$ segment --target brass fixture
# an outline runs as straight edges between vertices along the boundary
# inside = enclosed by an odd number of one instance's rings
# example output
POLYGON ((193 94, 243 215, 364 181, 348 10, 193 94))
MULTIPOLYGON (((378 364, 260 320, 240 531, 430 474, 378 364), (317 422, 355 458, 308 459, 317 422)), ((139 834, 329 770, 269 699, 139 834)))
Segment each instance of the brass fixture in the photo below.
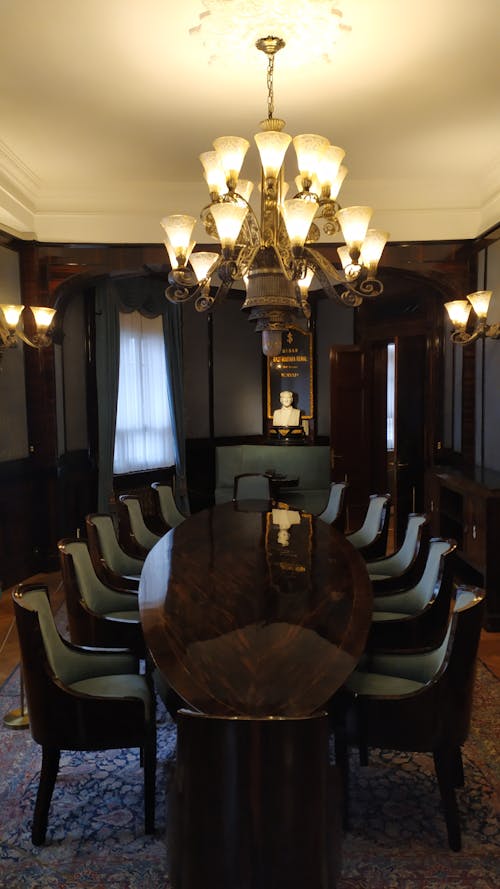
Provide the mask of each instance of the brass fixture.
POLYGON ((367 297, 378 296, 384 289, 376 276, 378 263, 389 234, 368 228, 373 210, 369 207, 340 207, 336 199, 347 170, 341 163, 346 153, 323 136, 308 134, 293 137, 284 132, 285 122, 274 116, 274 57, 286 44, 280 37, 268 36, 258 40, 255 46, 267 56, 268 115, 255 137, 261 160, 261 212, 259 221, 249 202, 254 183, 238 178, 249 143, 245 138, 231 136, 214 139, 214 150, 200 154, 211 202, 201 211, 200 218, 208 235, 220 241, 221 253, 192 253, 195 244, 192 235, 196 220, 193 216, 175 215, 165 217, 161 222, 167 237, 165 244, 171 264, 166 298, 177 303, 193 298, 197 311, 210 311, 231 289, 236 280, 243 279, 246 286, 246 298, 242 306, 262 336, 263 353, 270 356, 280 355, 282 332, 299 319, 311 317, 307 282, 314 275, 325 293, 348 307, 356 307, 367 297), (310 246, 320 238, 320 227, 328 235, 341 231, 346 245, 338 250, 342 268, 337 269, 321 252, 310 246), (284 180, 283 164, 286 151, 292 141, 296 152, 299 174, 295 181, 298 190, 293 198, 286 199, 287 185, 284 180), (217 276, 219 283, 215 294, 210 290, 217 276))
POLYGON ((470 294, 463 300, 455 300, 444 304, 454 328, 451 334, 451 339, 453 343, 465 346, 481 338, 500 339, 500 323, 488 324, 486 319, 492 291, 477 291, 470 294), (473 309, 476 317, 475 327, 471 332, 467 331, 471 309, 473 309))

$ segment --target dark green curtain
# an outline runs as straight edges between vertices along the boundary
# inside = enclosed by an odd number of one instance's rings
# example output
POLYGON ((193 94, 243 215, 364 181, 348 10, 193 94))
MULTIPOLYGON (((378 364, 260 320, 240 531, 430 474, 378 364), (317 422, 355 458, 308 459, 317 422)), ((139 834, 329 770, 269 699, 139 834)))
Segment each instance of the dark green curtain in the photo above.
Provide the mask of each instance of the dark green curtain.
POLYGON ((176 461, 176 480, 175 497, 178 507, 185 515, 189 515, 189 504, 187 488, 184 419, 183 370, 182 307, 166 300, 166 310, 163 314, 163 324, 166 354, 166 363, 174 433, 176 461))
POLYGON ((110 500, 113 490, 113 463, 118 393, 119 363, 119 314, 117 297, 112 282, 107 278, 97 284, 95 299, 96 357, 98 436, 98 511, 108 513, 110 508, 110 500))
POLYGON ((162 316, 165 342, 168 389, 172 411, 172 421, 176 460, 176 498, 179 508, 187 515, 189 511, 187 492, 184 423, 182 344, 182 319, 181 308, 168 302, 165 297, 165 281, 161 278, 150 276, 133 276, 109 279, 98 285, 96 293, 96 356, 99 434, 99 459, 98 502, 100 511, 108 512, 110 499, 113 489, 113 462, 118 392, 119 360, 119 312, 138 311, 146 317, 162 316))

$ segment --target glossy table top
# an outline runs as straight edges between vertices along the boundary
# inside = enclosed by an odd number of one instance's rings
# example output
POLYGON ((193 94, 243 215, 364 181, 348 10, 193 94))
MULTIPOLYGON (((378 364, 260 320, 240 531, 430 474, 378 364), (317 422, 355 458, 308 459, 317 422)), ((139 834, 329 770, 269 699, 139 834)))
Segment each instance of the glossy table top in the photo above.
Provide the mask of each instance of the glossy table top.
POLYGON ((314 516, 294 510, 272 510, 260 500, 237 504, 226 503, 198 513, 167 533, 150 552, 143 567, 139 592, 141 616, 146 642, 162 675, 190 706, 209 714, 260 717, 309 715, 323 706, 351 673, 362 653, 371 623, 372 590, 363 559, 342 535, 314 516))

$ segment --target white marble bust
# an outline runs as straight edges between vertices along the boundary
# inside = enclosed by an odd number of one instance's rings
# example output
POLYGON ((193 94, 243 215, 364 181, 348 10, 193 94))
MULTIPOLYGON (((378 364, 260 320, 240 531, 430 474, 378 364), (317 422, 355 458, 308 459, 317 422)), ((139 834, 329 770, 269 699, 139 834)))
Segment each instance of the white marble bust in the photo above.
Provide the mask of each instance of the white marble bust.
POLYGON ((293 407, 293 392, 285 390, 280 393, 280 398, 281 408, 275 410, 273 414, 273 426, 285 427, 300 426, 300 410, 293 407))

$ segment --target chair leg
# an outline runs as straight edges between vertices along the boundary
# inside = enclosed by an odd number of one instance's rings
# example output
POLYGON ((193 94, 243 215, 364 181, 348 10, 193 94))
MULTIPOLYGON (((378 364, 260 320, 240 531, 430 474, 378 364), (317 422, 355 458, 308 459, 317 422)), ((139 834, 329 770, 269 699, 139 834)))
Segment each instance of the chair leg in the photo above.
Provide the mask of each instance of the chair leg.
POLYGON ((455 788, 463 787, 465 782, 464 775, 462 755, 460 747, 458 747, 452 752, 453 760, 453 783, 455 788))
POLYGON ((42 751, 42 763, 38 790, 35 805, 32 827, 32 843, 37 846, 42 845, 45 841, 48 819, 48 814, 59 766, 60 754, 60 750, 43 746, 42 751))
POLYGON ((156 743, 150 744, 148 741, 144 749, 144 797, 145 831, 146 834, 153 834, 155 830, 155 795, 156 773, 156 743))
POLYGON ((456 750, 438 749, 433 752, 434 764, 443 805, 448 837, 449 847, 454 851, 459 851, 461 847, 461 835, 458 809, 455 792, 456 762, 456 750))
POLYGON ((349 752, 345 725, 336 725, 334 732, 335 762, 340 771, 342 794, 342 816, 343 828, 346 833, 349 829, 349 752))

